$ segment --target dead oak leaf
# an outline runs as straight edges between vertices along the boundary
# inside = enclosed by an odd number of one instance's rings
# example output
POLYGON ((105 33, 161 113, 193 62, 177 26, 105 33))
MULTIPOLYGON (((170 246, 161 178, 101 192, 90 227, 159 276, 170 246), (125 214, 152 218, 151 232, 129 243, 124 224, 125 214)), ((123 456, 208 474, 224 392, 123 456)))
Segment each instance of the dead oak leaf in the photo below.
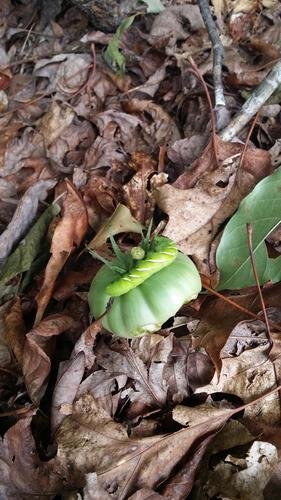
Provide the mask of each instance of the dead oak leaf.
POLYGON ((164 185, 155 190, 155 196, 157 204, 163 211, 169 215, 169 220, 163 234, 176 242, 180 250, 194 257, 201 272, 207 275, 211 273, 208 264, 210 245, 217 233, 219 227, 227 218, 231 216, 238 207, 240 202, 251 190, 258 181, 270 172, 270 161, 269 154, 265 151, 252 148, 247 150, 242 168, 238 164, 244 145, 228 143, 218 140, 217 145, 222 163, 216 168, 213 155, 204 153, 195 165, 194 172, 181 175, 181 183, 193 184, 193 178, 197 179, 194 187, 186 189, 180 189, 171 185, 164 185))
POLYGON ((9 347, 13 352, 16 359, 20 366, 22 366, 23 356, 23 352, 25 340, 25 327, 21 303, 21 299, 17 297, 7 313, 4 318, 5 327, 4 334, 4 339, 9 347))
POLYGON ((216 374, 212 381, 206 386, 202 387, 194 392, 205 392, 210 395, 215 392, 219 392, 233 394, 240 398, 246 403, 253 401, 264 395, 262 400, 249 406, 245 411, 245 418, 248 423, 248 429, 257 420, 266 424, 277 424, 280 420, 280 413, 281 411, 279 397, 277 392, 264 396, 278 385, 278 372, 280 372, 280 361, 273 363, 269 356, 270 345, 266 336, 265 325, 261 320, 253 320, 251 321, 242 321, 235 326, 221 352, 221 368, 218 379, 216 374))
POLYGON ((51 497, 62 489, 63 478, 67 476, 67 469, 62 470, 60 465, 54 458, 46 462, 41 461, 36 451, 36 446, 30 426, 32 415, 20 420, 12 427, 8 430, 0 444, 0 497, 7 500, 25 500, 29 498, 42 498, 42 492, 51 497))
POLYGON ((75 403, 72 415, 65 418, 56 435, 56 440, 58 444, 58 458, 62 467, 67 464, 72 473, 72 483, 74 487, 81 487, 85 485, 85 475, 93 471, 97 473, 99 483, 106 491, 110 491, 113 499, 127 498, 131 494, 142 488, 153 488, 170 477, 178 463, 184 459, 195 442, 202 441, 207 435, 211 435, 221 428, 231 415, 230 411, 199 425, 170 434, 137 439, 128 438, 126 430, 121 424, 114 422, 111 418, 102 408, 98 407, 92 396, 86 394, 75 403))
POLYGON ((45 391, 47 385, 49 373, 51 368, 51 361, 50 357, 52 353, 54 345, 53 341, 55 337, 67 330, 72 330, 78 327, 75 320, 66 314, 54 314, 44 319, 26 335, 26 340, 23 353, 23 374, 28 393, 33 402, 39 403, 45 391))
POLYGON ((41 289, 36 298, 38 307, 35 324, 38 324, 42 317, 52 295, 56 279, 67 259, 75 246, 79 246, 84 237, 88 227, 88 219, 86 207, 78 192, 70 182, 66 179, 67 193, 64 203, 64 212, 61 220, 55 229, 50 250, 51 256, 46 267, 44 281, 41 289))
POLYGON ((153 200, 147 189, 148 178, 157 170, 156 162, 148 155, 141 152, 133 153, 130 165, 136 172, 132 178, 123 188, 126 203, 132 214, 136 219, 142 223, 148 223, 151 218, 153 210, 153 200))
POLYGON ((74 111, 69 107, 60 105, 54 101, 51 106, 50 111, 43 115, 41 123, 40 131, 44 139, 44 142, 46 149, 49 148, 52 143, 61 136, 62 132, 71 124, 75 115, 74 111))

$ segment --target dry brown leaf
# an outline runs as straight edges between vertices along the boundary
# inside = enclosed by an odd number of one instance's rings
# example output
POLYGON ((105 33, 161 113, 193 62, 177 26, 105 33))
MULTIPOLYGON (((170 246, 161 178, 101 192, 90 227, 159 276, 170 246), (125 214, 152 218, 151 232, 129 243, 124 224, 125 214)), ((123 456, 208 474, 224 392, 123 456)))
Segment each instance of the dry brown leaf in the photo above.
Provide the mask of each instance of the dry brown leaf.
POLYGON ((94 399, 89 395, 85 395, 76 402, 71 416, 66 417, 57 433, 56 438, 58 445, 58 456, 61 462, 71 467, 73 484, 77 487, 85 484, 84 474, 94 471, 97 473, 99 484, 109 492, 110 490, 112 498, 127 498, 131 494, 144 487, 152 489, 169 477, 178 463, 186 457, 188 451, 194 443, 215 432, 224 425, 231 412, 190 429, 184 429, 172 434, 141 439, 129 439, 125 430, 121 425, 115 422, 100 408, 96 404, 94 399))
POLYGON ((13 247, 23 236, 35 218, 37 213, 39 201, 43 201, 47 196, 49 190, 55 186, 57 181, 52 179, 40 180, 28 189, 21 199, 14 213, 13 217, 6 230, 0 235, 0 263, 6 259, 10 253, 13 247))
POLYGON ((132 214, 135 218, 143 224, 148 224, 152 216, 154 205, 153 200, 147 189, 148 178, 155 172, 157 171, 157 166, 155 161, 151 157, 144 153, 139 153, 132 154, 132 158, 130 165, 134 171, 136 171, 132 178, 123 188, 126 203, 132 214))
POLYGON ((132 216, 128 208, 124 204, 119 204, 116 208, 114 212, 109 219, 107 219, 101 227, 96 235, 91 241, 88 246, 92 249, 97 249, 105 244, 110 234, 114 235, 113 236, 122 232, 135 232, 140 234, 143 228, 143 226, 136 220, 132 216))
POLYGON ((229 454, 214 467, 209 473, 204 489, 208 498, 219 497, 236 499, 241 497, 244 500, 264 500, 263 490, 271 476, 278 462, 278 456, 276 448, 272 444, 260 441, 255 441, 248 450, 246 457, 242 452, 237 457, 237 453, 233 456, 229 454))
POLYGON ((53 391, 51 413, 51 430, 52 434, 55 432, 65 417, 61 411, 61 407, 64 405, 69 405, 71 406, 75 398, 85 370, 85 356, 82 350, 74 356, 72 356, 70 360, 61 362, 59 366, 58 374, 55 386, 53 391))
MULTIPOLYGON (((53 161, 60 170, 65 171, 72 170, 74 164, 79 164, 83 163, 86 151, 94 141, 95 137, 94 131, 90 123, 86 121, 79 123, 72 123, 61 130, 58 123, 58 136, 52 140, 47 152, 47 156, 53 161)), ((68 123, 69 119, 67 118, 66 122, 68 123)), ((57 115, 54 112, 54 117, 57 115)), ((56 120, 55 119, 57 125, 57 118, 56 120)))
POLYGON ((75 115, 74 111, 69 107, 63 105, 59 105, 57 102, 53 101, 50 111, 44 115, 41 121, 40 131, 44 139, 44 143, 47 150, 51 146, 54 141, 58 139, 65 130, 72 122, 75 115))
POLYGON ((86 82, 90 66, 92 59, 90 54, 65 54, 61 53, 47 59, 42 59, 37 62, 34 69, 34 75, 38 77, 49 79, 49 82, 45 89, 46 94, 56 92, 69 94, 73 94, 79 90, 83 85, 86 82))
POLYGON ((6 314, 11 306, 12 302, 11 301, 7 301, 6 303, 0 306, 0 367, 4 367, 10 365, 12 361, 12 351, 11 349, 6 342, 4 337, 6 328, 5 321, 4 319, 6 314))
POLYGON ((31 498, 42 499, 42 493, 52 496, 61 490, 64 478, 67 477, 67 467, 63 470, 61 464, 54 459, 44 462, 39 459, 36 449, 36 445, 30 427, 32 416, 27 416, 27 418, 20 420, 12 427, 8 431, 0 444, 0 497, 6 500, 27 500, 31 498))
POLYGON ((179 249, 186 254, 193 255, 197 262, 201 272, 208 275, 210 270, 207 264, 209 256, 210 244, 214 238, 220 225, 236 210, 240 202, 250 191, 259 180, 270 172, 270 160, 269 155, 266 151, 255 149, 247 149, 242 168, 238 168, 240 155, 243 149, 243 145, 236 143, 225 143, 219 139, 217 143, 218 154, 221 164, 216 168, 212 149, 209 144, 202 156, 196 163, 193 170, 182 175, 176 182, 175 186, 193 186, 196 181, 195 186, 188 189, 180 189, 171 185, 165 185, 155 190, 155 196, 158 206, 170 217, 163 234, 177 242, 179 249))
MULTIPOLYGON (((176 140, 180 139, 180 133, 173 118, 160 106, 151 101, 135 99, 137 98, 134 98, 127 101, 123 104, 124 109, 132 113, 142 113, 141 127, 143 131, 143 139, 148 145, 154 149, 156 145, 166 145, 173 144, 176 140), (146 117, 147 113, 151 118, 149 121, 146 117)), ((134 147, 134 151, 144 149, 142 148, 134 147)))
POLYGON ((26 335, 26 339, 23 356, 23 373, 28 393, 32 401, 36 403, 40 402, 46 388, 48 380, 48 376, 51 368, 51 361, 50 356, 54 347, 54 337, 62 333, 67 330, 72 330, 77 328, 77 323, 70 316, 63 314, 54 314, 44 319, 26 335))
POLYGON ((88 227, 88 220, 86 208, 78 192, 70 182, 66 179, 67 193, 64 203, 64 210, 62 218, 54 232, 51 248, 51 256, 46 267, 44 281, 41 289, 36 298, 38 307, 35 324, 38 324, 42 317, 51 297, 57 277, 62 268, 75 246, 79 246, 84 237, 88 227))
MULTIPOLYGON (((236 395, 246 403, 253 401, 273 389, 278 385, 278 374, 280 374, 280 361, 276 359, 274 364, 269 357, 270 346, 266 334, 264 322, 257 320, 239 322, 233 330, 221 353, 221 361, 222 365, 220 370, 219 377, 215 376, 209 385, 202 387, 196 391, 205 392, 210 394, 214 392, 221 392, 236 395)), ((275 423, 279 422, 281 411, 278 393, 273 393, 261 401, 249 406, 245 411, 245 418, 249 425, 256 419, 260 422, 271 425, 275 423)))
MULTIPOLYGON (((26 127, 23 131, 20 137, 17 137, 10 141, 4 155, 3 163, 3 167, 1 170, 1 176, 7 176, 16 173, 24 167, 26 166, 26 162, 31 158, 35 158, 37 159, 44 157, 44 144, 42 135, 31 127, 26 127)), ((7 134, 11 133, 8 125, 6 133, 7 134)), ((15 132, 18 124, 17 122, 14 127, 15 132)))
POLYGON ((26 326, 25 328, 21 303, 21 299, 17 297, 6 314, 4 319, 5 325, 4 338, 6 342, 10 348, 13 352, 18 363, 22 368, 23 358, 23 352, 25 340, 26 326))
POLYGON ((183 4, 170 7, 167 8, 156 17, 151 28, 149 40, 151 44, 160 47, 165 47, 167 44, 173 46, 177 40, 184 40, 188 37, 189 27, 192 27, 192 32, 204 27, 204 25, 198 5, 187 4, 183 4))

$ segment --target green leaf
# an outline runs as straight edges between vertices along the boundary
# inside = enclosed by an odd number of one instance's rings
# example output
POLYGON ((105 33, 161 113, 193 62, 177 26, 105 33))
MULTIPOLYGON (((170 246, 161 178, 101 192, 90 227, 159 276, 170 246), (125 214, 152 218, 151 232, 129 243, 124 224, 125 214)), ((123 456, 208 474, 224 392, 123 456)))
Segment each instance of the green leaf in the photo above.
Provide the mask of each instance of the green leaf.
POLYGON ((122 35, 129 28, 133 22, 137 14, 135 14, 123 20, 117 29, 111 41, 108 45, 106 50, 104 54, 104 58, 106 62, 115 72, 119 71, 124 76, 125 70, 126 60, 119 48, 122 35))
POLYGON ((162 3, 161 0, 141 0, 143 4, 144 3, 148 6, 147 9, 147 13, 149 13, 156 14, 161 12, 166 9, 165 8, 162 3))
POLYGON ((247 223, 251 223, 253 230, 252 234, 254 258, 260 282, 261 285, 270 280, 275 283, 281 280, 281 255, 273 260, 268 257, 265 240, 270 233, 277 227, 281 220, 281 167, 271 175, 265 178, 257 184, 253 191, 242 201, 238 210, 230 220, 226 226, 217 250, 216 259, 218 268, 220 272, 220 281, 217 289, 237 289, 255 285, 255 281, 252 268, 250 257, 247 234, 247 223))
POLYGON ((32 263, 40 251, 43 242, 42 241, 48 227, 54 216, 59 213, 60 209, 58 205, 55 204, 48 207, 39 218, 15 250, 9 257, 6 262, 0 276, 0 284, 5 284, 19 274, 29 270, 32 263))

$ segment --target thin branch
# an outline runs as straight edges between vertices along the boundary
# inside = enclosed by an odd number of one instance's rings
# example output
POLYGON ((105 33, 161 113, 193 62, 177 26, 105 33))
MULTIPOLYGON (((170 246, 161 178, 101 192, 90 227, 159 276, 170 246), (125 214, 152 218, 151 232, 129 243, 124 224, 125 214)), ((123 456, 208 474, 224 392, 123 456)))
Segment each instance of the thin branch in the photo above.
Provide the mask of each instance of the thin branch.
MULTIPOLYGON (((206 284, 204 282, 203 287, 204 288, 214 295, 221 299, 230 305, 239 310, 245 314, 255 319, 261 320, 262 318, 256 314, 244 307, 239 304, 233 300, 217 291, 210 287, 206 284)), ((280 332, 281 330, 281 326, 269 320, 269 324, 276 330, 280 332)))
POLYGON ((281 60, 279 60, 273 67, 272 69, 266 77, 261 83, 252 93, 248 100, 244 104, 241 110, 233 119, 229 124, 220 134, 221 139, 225 141, 231 141, 244 127, 266 102, 281 83, 281 60))
POLYGON ((265 322, 267 330, 269 343, 272 345, 272 342, 270 328, 269 322, 266 309, 263 298, 260 284, 255 262, 252 240, 252 235, 253 231, 252 224, 248 223, 247 226, 247 233, 249 250, 250 256, 253 272, 257 287, 263 312, 265 322))
POLYGON ((249 143, 252 133, 259 117, 259 111, 254 118, 248 133, 246 139, 244 146, 243 151, 241 155, 239 164, 239 168, 242 169, 242 168, 245 158, 249 143))
POLYGON ((208 88, 206 83, 199 69, 195 63, 195 62, 191 56, 190 56, 186 58, 188 60, 195 75, 200 81, 201 82, 205 92, 209 107, 210 111, 211 118, 212 132, 212 138, 213 148, 216 164, 219 167, 219 163, 217 151, 216 127, 216 123, 213 109, 212 102, 208 88))
POLYGON ((212 16, 208 0, 198 0, 197 2, 212 45, 213 49, 213 80, 215 99, 215 107, 217 122, 217 129, 219 130, 224 127, 229 120, 229 114, 226 107, 222 78, 222 64, 224 56, 224 49, 215 23, 212 16))

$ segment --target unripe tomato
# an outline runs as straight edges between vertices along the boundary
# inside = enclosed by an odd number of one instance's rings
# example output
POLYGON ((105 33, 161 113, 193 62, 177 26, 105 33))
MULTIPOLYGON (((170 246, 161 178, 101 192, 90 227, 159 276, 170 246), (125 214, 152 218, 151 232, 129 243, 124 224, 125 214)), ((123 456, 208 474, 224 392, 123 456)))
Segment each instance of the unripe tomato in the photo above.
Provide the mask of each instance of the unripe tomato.
MULTIPOLYGON (((195 299, 201 290, 201 282, 199 274, 193 262, 186 256, 178 252, 173 262, 148 278, 142 283, 128 292, 114 298, 112 307, 102 320, 104 328, 119 336, 129 338, 139 336, 148 332, 152 333, 160 329, 163 323, 175 314, 183 304, 195 299)), ((89 293, 89 303, 92 316, 98 319, 104 312, 111 296, 106 293, 106 286, 120 277, 118 273, 113 271, 104 265, 98 272, 91 285, 89 293)))

